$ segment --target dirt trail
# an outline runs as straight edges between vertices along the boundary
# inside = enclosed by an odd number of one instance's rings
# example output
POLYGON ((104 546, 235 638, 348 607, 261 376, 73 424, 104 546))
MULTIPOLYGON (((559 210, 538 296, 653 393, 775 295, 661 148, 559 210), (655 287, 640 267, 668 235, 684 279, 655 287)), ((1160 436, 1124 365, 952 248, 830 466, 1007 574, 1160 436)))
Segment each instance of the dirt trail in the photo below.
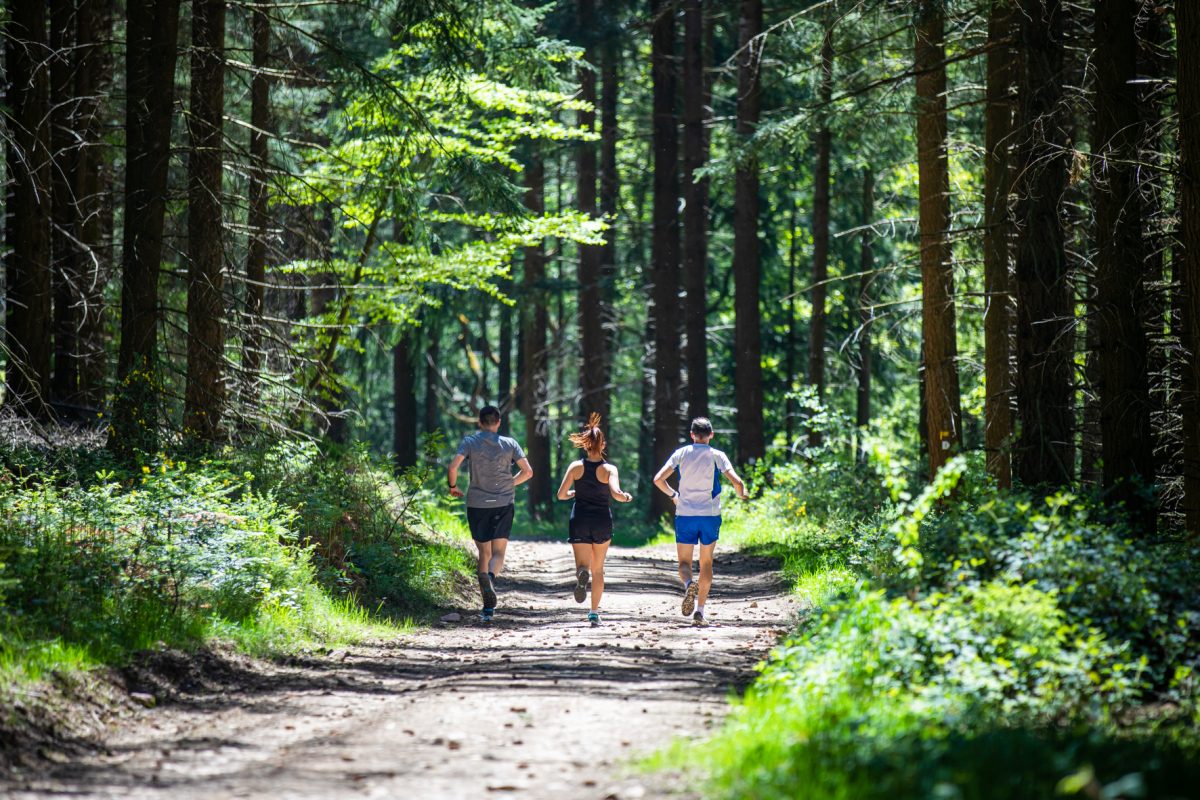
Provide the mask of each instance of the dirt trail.
POLYGON ((195 799, 223 797, 319 798, 614 798, 695 797, 700 793, 687 776, 644 776, 627 769, 629 761, 680 736, 702 737, 724 712, 729 691, 750 681, 752 668, 787 627, 795 609, 770 561, 718 549, 716 588, 707 608, 713 624, 697 629, 679 615, 680 592, 673 562, 673 547, 611 550, 608 563, 603 625, 593 629, 584 619, 587 608, 572 601, 573 567, 566 544, 513 541, 499 588, 502 597, 495 622, 487 626, 465 609, 461 619, 393 641, 282 665, 233 660, 172 701, 125 721, 106 738, 107 752, 80 758, 0 786, 0 795, 195 799))

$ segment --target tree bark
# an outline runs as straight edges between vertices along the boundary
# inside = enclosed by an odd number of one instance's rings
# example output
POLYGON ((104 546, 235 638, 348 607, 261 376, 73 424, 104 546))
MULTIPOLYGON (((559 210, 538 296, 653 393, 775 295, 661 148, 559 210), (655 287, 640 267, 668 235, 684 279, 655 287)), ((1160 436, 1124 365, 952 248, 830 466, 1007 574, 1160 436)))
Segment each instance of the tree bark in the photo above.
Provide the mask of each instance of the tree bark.
POLYGON ((923 344, 924 348, 929 474, 931 480, 950 457, 959 451, 961 444, 961 405, 958 375, 952 255, 948 235, 950 224, 949 178, 946 145, 947 132, 944 12, 938 0, 925 0, 917 11, 915 62, 917 101, 917 142, 918 150, 920 255, 922 279, 923 344))
POLYGON ((1137 0, 1097 0, 1094 32, 1096 74, 1093 182, 1097 243, 1094 307, 1091 323, 1097 325, 1100 419, 1103 487, 1111 498, 1126 505, 1139 528, 1150 534, 1155 526, 1154 508, 1140 489, 1154 481, 1154 470, 1146 336, 1142 314, 1146 304, 1143 279, 1144 256, 1141 205, 1135 177, 1140 114, 1135 86, 1137 51, 1136 32, 1137 0))
POLYGON ((685 309, 687 396, 688 417, 708 416, 707 303, 707 273, 708 177, 698 179, 696 172, 705 166, 708 157, 706 128, 707 114, 705 106, 707 53, 704 45, 705 15, 702 0, 685 0, 684 7, 683 85, 683 183, 684 205, 683 232, 683 282, 686 294, 685 309))
POLYGON ((429 434, 438 429, 439 422, 437 389, 438 377, 438 360, 440 356, 440 328, 431 320, 427 320, 423 326, 428 342, 426 351, 424 355, 424 372, 423 433, 429 434))
POLYGON ((855 417, 857 433, 856 460, 860 463, 866 462, 865 433, 870 422, 871 408, 871 385, 873 362, 871 334, 874 301, 871 295, 871 284, 873 280, 874 262, 872 244, 873 233, 869 228, 874 218, 874 171, 869 165, 863 168, 862 206, 863 210, 860 250, 858 310, 860 326, 858 337, 859 351, 855 417))
POLYGON ((246 402, 256 402, 258 395, 258 378, 264 359, 263 319, 269 230, 268 191, 270 109, 270 87, 267 72, 270 56, 270 22, 266 11, 273 0, 258 0, 251 9, 252 74, 250 92, 251 98, 249 155, 247 196, 248 200, 248 237, 246 263, 245 322, 243 345, 244 398, 246 402))
POLYGON ((416 466, 418 462, 418 447, 416 377, 414 345, 418 329, 409 328, 402 331, 392 351, 393 369, 393 447, 396 469, 401 470, 416 466))
MULTIPOLYGON (((734 239, 733 270, 735 285, 735 396, 737 408, 738 461, 753 464, 765 456, 763 425, 763 405, 760 292, 761 274, 758 237, 759 185, 758 159, 753 153, 744 153, 738 160, 735 177, 734 239)), ((740 147, 747 147, 757 127, 760 113, 761 83, 760 77, 762 42, 760 38, 763 13, 761 0, 742 0, 740 8, 736 137, 740 147)))
MULTIPOLYGON (((578 320, 581 350, 580 373, 580 418, 584 421, 593 410, 607 420, 609 391, 606 364, 607 359, 604 326, 606 314, 603 287, 604 245, 580 245, 578 267, 578 320)), ((591 109, 578 112, 578 126, 588 131, 594 131, 596 120, 597 88, 596 73, 592 66, 599 62, 599 51, 595 44, 597 19, 595 0, 576 0, 577 27, 585 42, 584 58, 588 65, 579 69, 580 99, 592 105, 591 109)), ((592 142, 580 142, 577 153, 577 203, 579 211, 589 216, 596 216, 597 170, 597 146, 592 142)))
POLYGON ((188 338, 184 425, 185 433, 196 442, 210 443, 219 439, 225 400, 224 374, 224 332, 222 184, 223 145, 225 0, 193 0, 192 17, 191 98, 188 124, 190 143, 188 178, 188 338))
POLYGON ((120 341, 111 444, 120 455, 130 457, 134 451, 156 452, 158 443, 158 392, 157 333, 159 317, 158 282, 162 260, 179 13, 179 0, 128 0, 126 33, 126 181, 122 267, 120 341))
POLYGON ((1015 54, 1012 47, 1014 24, 1012 0, 992 0, 989 18, 986 87, 984 193, 985 197, 983 245, 985 298, 984 325, 985 347, 985 446, 987 470, 1000 488, 1011 487, 1011 448, 1012 424, 1010 405, 1012 398, 1012 373, 1010 361, 1011 323, 1010 262, 1012 229, 1008 205, 1011 188, 1010 153, 1014 109, 1011 88, 1015 78, 1015 54))
POLYGON ((76 337, 76 401, 91 410, 103 406, 107 371, 104 289, 111 273, 112 245, 111 237, 112 183, 106 144, 102 138, 103 122, 107 110, 100 100, 111 92, 114 62, 110 49, 113 18, 113 0, 80 0, 76 10, 75 95, 78 104, 76 129, 79 140, 74 187, 77 211, 76 229, 80 282, 75 296, 81 307, 75 317, 79 327, 76 337))
POLYGON ((1200 7, 1190 2, 1176 3, 1176 17, 1178 52, 1177 75, 1177 98, 1179 114, 1180 162, 1179 186, 1180 198, 1180 262, 1177 269, 1182 297, 1180 305, 1182 312, 1181 326, 1185 349, 1185 383, 1181 413, 1184 438, 1184 506, 1187 529, 1194 538, 1200 537, 1200 7))
POLYGON ((82 282, 81 255, 75 242, 77 237, 76 224, 80 217, 74 182, 78 167, 79 149, 76 132, 79 121, 74 75, 79 60, 75 57, 76 11, 73 0, 49 0, 50 17, 49 40, 50 73, 49 132, 52 173, 50 197, 52 213, 51 256, 53 279, 53 338, 54 360, 50 386, 50 397, 61 414, 77 404, 79 361, 78 345, 79 317, 82 306, 78 293, 82 282))
POLYGON ((1063 196, 1067 187, 1069 153, 1063 106, 1064 48, 1062 0, 1018 0, 1018 49, 1019 53, 1017 135, 1015 150, 1017 246, 1015 256, 1016 334, 1016 372, 1017 420, 1020 432, 1014 451, 1014 474, 1025 486, 1049 488, 1068 485, 1073 473, 1072 341, 1073 309, 1061 214, 1063 196))
MULTIPOLYGON (((546 255, 542 245, 525 249, 523 282, 525 293, 525 302, 522 309, 525 381, 522 393, 526 403, 525 426, 526 451, 534 474, 529 482, 528 499, 532 518, 539 520, 549 516, 552 501, 549 424, 548 416, 549 408, 546 332, 549 328, 549 313, 544 294, 546 255)), ((544 188, 545 179, 544 166, 540 154, 534 153, 525 169, 526 205, 532 215, 542 215, 545 211, 544 188)))
POLYGON ((613 296, 617 272, 616 221, 619 196, 619 178, 617 162, 617 143, 619 136, 617 110, 619 86, 619 74, 618 70, 620 53, 618 43, 610 37, 601 47, 600 161, 599 166, 599 200, 600 212, 609 222, 610 227, 604 233, 605 242, 601 250, 601 262, 603 317, 605 339, 602 380, 608 389, 605 403, 611 410, 611 386, 613 371, 613 354, 617 351, 618 327, 615 317, 613 296))
POLYGON ((48 123, 49 79, 45 0, 13 0, 9 5, 9 19, 6 27, 5 52, 8 89, 6 99, 11 119, 6 147, 7 170, 10 183, 5 210, 9 216, 5 229, 9 251, 6 257, 6 404, 21 414, 37 417, 47 416, 51 352, 51 166, 48 123))
MULTIPOLYGON (((819 91, 819 103, 822 109, 821 120, 816 135, 816 163, 814 167, 813 233, 812 306, 809 348, 809 382, 815 389, 818 402, 823 402, 825 391, 825 344, 827 313, 826 309, 830 228, 831 133, 828 124, 829 105, 831 101, 834 51, 832 20, 826 26, 821 49, 821 79, 819 91)), ((821 431, 809 428, 809 446, 819 447, 823 439, 821 431)))
MULTIPOLYGON (((675 105, 678 83, 675 70, 675 5, 669 0, 651 0, 651 54, 653 122, 653 231, 651 261, 654 277, 653 291, 655 336, 654 454, 657 464, 663 464, 681 441, 680 406, 680 356, 678 344, 678 300, 680 285, 680 229, 677 210, 679 197, 679 169, 677 120, 675 105)), ((672 502, 660 492, 652 492, 651 513, 656 517, 672 511, 672 502)))

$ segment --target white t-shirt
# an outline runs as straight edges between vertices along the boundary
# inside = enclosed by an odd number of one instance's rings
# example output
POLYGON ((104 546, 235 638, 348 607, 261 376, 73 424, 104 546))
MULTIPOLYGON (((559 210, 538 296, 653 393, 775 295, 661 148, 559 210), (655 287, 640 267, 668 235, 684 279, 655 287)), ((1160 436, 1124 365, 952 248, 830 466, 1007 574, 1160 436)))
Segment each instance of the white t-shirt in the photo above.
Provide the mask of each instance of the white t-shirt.
POLYGON ((726 454, 707 445, 694 443, 680 448, 673 453, 667 463, 678 472, 678 490, 680 495, 676 508, 676 516, 719 516, 721 512, 719 496, 721 489, 721 475, 733 467, 726 454))

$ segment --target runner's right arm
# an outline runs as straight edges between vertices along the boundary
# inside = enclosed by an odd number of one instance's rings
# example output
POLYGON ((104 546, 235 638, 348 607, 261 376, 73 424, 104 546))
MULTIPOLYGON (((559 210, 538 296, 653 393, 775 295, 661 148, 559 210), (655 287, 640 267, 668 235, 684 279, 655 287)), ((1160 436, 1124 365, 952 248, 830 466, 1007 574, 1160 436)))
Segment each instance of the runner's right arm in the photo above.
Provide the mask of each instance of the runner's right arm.
POLYGON ((723 473, 728 480, 732 483, 740 499, 745 500, 749 498, 744 483, 740 478, 732 467, 723 473))
POLYGON ((617 468, 612 465, 607 465, 608 477, 607 483, 612 497, 620 502, 632 502, 633 499, 631 494, 622 490, 619 483, 619 474, 617 468))
POLYGON ((457 485, 458 470, 467 457, 460 453, 455 455, 449 465, 447 472, 447 482, 451 496, 456 497, 462 497, 464 493, 457 485))
POLYGON ((571 488, 574 482, 579 476, 575 474, 578 467, 582 475, 582 461, 575 461, 570 464, 564 475, 557 493, 557 498, 561 500, 571 500, 574 496, 574 490, 571 488))

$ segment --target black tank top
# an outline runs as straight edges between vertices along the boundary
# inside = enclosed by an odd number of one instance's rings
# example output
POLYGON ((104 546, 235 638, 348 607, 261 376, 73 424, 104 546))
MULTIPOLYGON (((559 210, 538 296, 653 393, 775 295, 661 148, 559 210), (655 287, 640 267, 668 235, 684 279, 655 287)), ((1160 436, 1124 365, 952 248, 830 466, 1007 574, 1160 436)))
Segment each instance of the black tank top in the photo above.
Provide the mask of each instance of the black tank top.
POLYGON ((573 515, 578 516, 606 516, 610 514, 610 493, 608 485, 599 481, 597 477, 597 469, 604 461, 595 462, 583 459, 583 474, 575 483, 575 500, 573 515))

